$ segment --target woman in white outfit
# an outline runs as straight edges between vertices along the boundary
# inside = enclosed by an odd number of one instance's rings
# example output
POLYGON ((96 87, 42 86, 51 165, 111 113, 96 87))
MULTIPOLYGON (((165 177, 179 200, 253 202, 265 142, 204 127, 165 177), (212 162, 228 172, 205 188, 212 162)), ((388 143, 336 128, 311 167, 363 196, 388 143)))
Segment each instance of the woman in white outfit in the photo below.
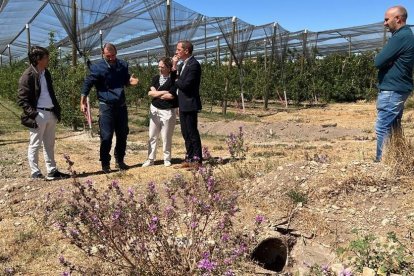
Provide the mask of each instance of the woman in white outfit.
POLYGON ((142 167, 145 167, 153 165, 156 158, 156 150, 158 138, 160 133, 163 141, 164 166, 171 166, 171 152, 172 138, 176 121, 176 109, 178 106, 178 102, 175 85, 176 73, 171 71, 172 66, 172 62, 170 58, 165 57, 160 59, 158 66, 160 74, 156 76, 152 79, 152 85, 148 94, 152 99, 149 118, 150 118, 148 148, 148 159, 143 163, 142 167))

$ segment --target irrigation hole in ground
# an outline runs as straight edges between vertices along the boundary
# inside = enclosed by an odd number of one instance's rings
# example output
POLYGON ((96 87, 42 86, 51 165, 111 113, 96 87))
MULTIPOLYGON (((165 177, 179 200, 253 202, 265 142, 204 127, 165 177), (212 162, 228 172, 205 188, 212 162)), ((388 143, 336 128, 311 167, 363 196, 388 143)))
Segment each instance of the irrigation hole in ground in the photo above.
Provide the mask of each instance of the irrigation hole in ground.
POLYGON ((284 268, 286 263, 288 251, 286 246, 284 242, 280 239, 276 238, 267 238, 259 243, 257 247, 252 251, 251 259, 256 262, 265 269, 277 272, 281 272, 284 268))

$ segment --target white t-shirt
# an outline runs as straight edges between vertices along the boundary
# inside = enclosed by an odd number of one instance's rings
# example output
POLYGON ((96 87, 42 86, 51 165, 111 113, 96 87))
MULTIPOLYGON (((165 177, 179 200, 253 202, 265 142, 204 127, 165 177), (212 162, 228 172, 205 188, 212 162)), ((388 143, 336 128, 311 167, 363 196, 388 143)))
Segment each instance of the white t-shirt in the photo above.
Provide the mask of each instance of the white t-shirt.
POLYGON ((45 76, 45 72, 43 69, 43 71, 39 73, 40 79, 40 85, 41 91, 40 96, 37 103, 37 107, 44 108, 53 108, 54 106, 48 90, 47 83, 45 76))

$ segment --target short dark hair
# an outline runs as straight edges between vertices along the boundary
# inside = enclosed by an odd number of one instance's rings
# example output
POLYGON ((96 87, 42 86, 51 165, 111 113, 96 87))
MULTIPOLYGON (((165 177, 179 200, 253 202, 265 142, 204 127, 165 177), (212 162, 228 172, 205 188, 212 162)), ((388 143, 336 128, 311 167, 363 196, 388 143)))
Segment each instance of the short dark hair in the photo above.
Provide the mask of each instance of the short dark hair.
POLYGON ((30 64, 34 65, 32 66, 37 66, 38 62, 46 56, 49 56, 49 51, 45 48, 38 46, 32 46, 28 54, 30 64))
POLYGON ((186 40, 182 40, 177 43, 181 43, 182 47, 184 50, 188 50, 189 54, 192 54, 193 52, 193 45, 190 41, 186 40))
POLYGON ((113 50, 115 51, 115 54, 117 54, 117 50, 115 45, 111 43, 105 43, 103 46, 102 51, 103 53, 104 49, 113 50))
POLYGON ((162 61, 167 68, 171 69, 172 67, 172 62, 171 58, 167 57, 163 57, 159 59, 159 63, 160 62, 162 61))

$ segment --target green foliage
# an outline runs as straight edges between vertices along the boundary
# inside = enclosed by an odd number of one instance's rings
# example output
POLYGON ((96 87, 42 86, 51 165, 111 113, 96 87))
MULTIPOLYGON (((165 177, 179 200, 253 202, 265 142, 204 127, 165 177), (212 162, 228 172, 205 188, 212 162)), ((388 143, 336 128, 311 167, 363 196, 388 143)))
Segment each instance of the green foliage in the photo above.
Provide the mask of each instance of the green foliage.
MULTIPOLYGON (((226 102, 235 102, 239 105, 241 91, 246 101, 263 99, 265 108, 270 99, 278 101, 283 99, 283 94, 285 90, 289 101, 298 104, 302 102, 346 102, 360 100, 373 100, 377 93, 376 85, 377 75, 373 62, 374 52, 368 52, 349 56, 342 54, 333 54, 322 58, 306 57, 294 49, 290 49, 283 59, 278 56, 273 60, 269 57, 260 56, 245 59, 241 67, 234 66, 230 69, 226 64, 219 65, 213 62, 202 64, 201 97, 205 106, 204 110, 209 110, 205 104, 209 104, 211 112, 212 106, 226 102), (226 78, 230 81, 227 93, 225 92, 226 78)), ((82 84, 87 71, 84 65, 79 65, 74 68, 70 65, 70 56, 59 57, 59 51, 56 47, 54 34, 50 33, 49 45, 50 57, 50 69, 59 101, 62 106, 63 116, 62 120, 65 125, 79 126, 84 119, 79 110, 79 101, 82 84)), ((150 100, 147 94, 152 77, 158 73, 155 66, 130 65, 130 72, 135 74, 140 80, 138 86, 126 88, 127 105, 132 106, 147 106, 150 100)), ((18 80, 22 73, 28 65, 23 61, 12 63, 12 66, 3 66, 0 70, 0 90, 1 96, 15 103, 18 80)), ((91 103, 96 104, 96 93, 90 93, 91 103)))
POLYGON ((204 64, 201 88, 202 99, 212 104, 216 104, 225 100, 230 101, 239 100, 242 89, 246 100, 264 100, 265 104, 270 99, 281 100, 283 96, 283 91, 286 91, 288 100, 298 104, 305 101, 340 102, 347 102, 361 100, 371 100, 375 98, 376 92, 377 73, 373 63, 374 54, 370 52, 354 55, 334 54, 321 58, 305 58, 294 49, 288 51, 288 55, 284 61, 277 59, 271 61, 269 56, 266 63, 264 57, 246 58, 241 68, 233 66, 229 72, 228 66, 218 66, 213 63, 204 64), (225 80, 227 76, 229 80, 229 91, 225 95, 225 80))
POLYGON ((7 99, 15 103, 17 100, 18 81, 20 77, 28 65, 21 61, 10 66, 5 66, 1 67, 0 72, 0 96, 5 99, 7 99))
POLYGON ((233 160, 238 159, 236 158, 244 159, 248 150, 248 148, 245 144, 243 128, 239 126, 239 133, 235 134, 231 133, 230 134, 226 139, 227 146, 232 159, 233 160))
POLYGON ((158 74, 157 66, 144 67, 137 65, 129 67, 130 73, 135 75, 139 80, 139 84, 134 87, 126 87, 126 95, 127 103, 129 106, 133 105, 138 106, 140 105, 144 106, 148 106, 150 102, 150 97, 149 99, 148 92, 151 85, 151 81, 154 76, 158 74))
POLYGON ((297 204, 298 203, 306 204, 308 200, 306 194, 305 194, 302 192, 292 189, 287 193, 287 196, 291 199, 293 203, 297 204))
MULTIPOLYGON (((83 123, 84 119, 83 115, 80 111, 79 105, 80 101, 80 95, 85 75, 86 75, 86 69, 83 64, 79 64, 75 67, 62 65, 54 69, 50 68, 53 80, 54 87, 57 98, 62 109, 62 123, 65 125, 71 126, 75 128, 83 123)), ((94 93, 91 93, 91 102, 93 102, 94 93)))
POLYGON ((398 273, 404 275, 412 275, 410 274, 414 269, 414 259, 413 252, 408 247, 401 243, 394 232, 389 232, 385 241, 380 241, 378 238, 371 234, 363 236, 360 235, 355 231, 357 235, 357 239, 351 241, 347 247, 338 249, 338 253, 341 255, 347 255, 348 257, 349 264, 354 267, 361 273, 364 267, 368 267, 376 271, 387 274, 392 273, 398 273))
POLYGON ((335 274, 332 270, 328 265, 323 265, 321 266, 317 264, 315 264, 309 267, 309 272, 305 275, 310 276, 335 276, 335 274))

